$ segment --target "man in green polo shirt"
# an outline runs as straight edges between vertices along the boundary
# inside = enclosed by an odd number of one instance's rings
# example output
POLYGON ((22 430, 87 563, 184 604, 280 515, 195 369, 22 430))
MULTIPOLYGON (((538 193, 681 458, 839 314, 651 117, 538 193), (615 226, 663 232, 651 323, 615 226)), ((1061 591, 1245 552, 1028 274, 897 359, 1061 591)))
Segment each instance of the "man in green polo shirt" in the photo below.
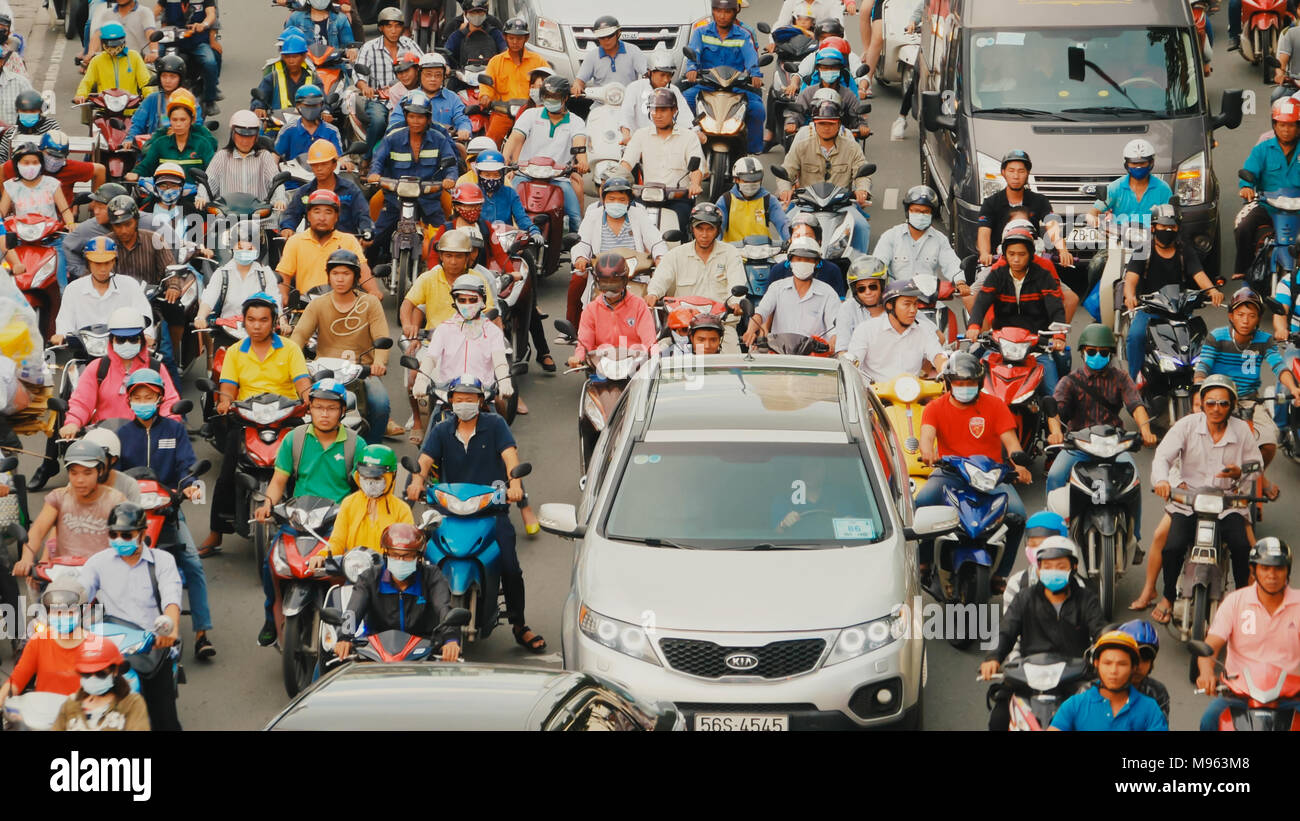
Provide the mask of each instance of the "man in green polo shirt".
MULTIPOLYGON (((340 424, 346 409, 346 390, 344 384, 334 379, 323 379, 313 384, 308 394, 311 424, 297 428, 287 434, 277 453, 274 476, 269 484, 264 503, 253 512, 257 521, 269 521, 272 507, 283 499, 290 479, 294 482, 294 496, 318 496, 340 502, 353 490, 351 476, 357 448, 357 436, 340 424)), ((275 642, 276 632, 273 611, 275 592, 268 559, 261 569, 265 600, 265 621, 258 637, 259 646, 269 646, 275 642)))

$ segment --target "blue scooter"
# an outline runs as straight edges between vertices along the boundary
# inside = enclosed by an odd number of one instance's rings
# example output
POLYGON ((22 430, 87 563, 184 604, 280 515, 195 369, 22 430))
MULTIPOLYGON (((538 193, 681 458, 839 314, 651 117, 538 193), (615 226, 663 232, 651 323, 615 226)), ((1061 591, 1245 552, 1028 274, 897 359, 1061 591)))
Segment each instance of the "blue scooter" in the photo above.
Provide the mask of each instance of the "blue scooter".
MULTIPOLYGON (((1007 530, 1004 521, 1008 508, 1007 496, 994 492, 996 486, 1016 476, 1015 466, 980 455, 971 457, 947 456, 941 459, 938 469, 963 480, 965 486, 944 488, 945 501, 958 512, 959 529, 937 538, 935 544, 936 570, 929 590, 939 603, 983 604, 988 600, 991 574, 1004 550, 1007 530)), ((968 631, 950 632, 948 641, 958 649, 963 649, 977 638, 968 631)))
POLYGON ((748 283, 748 293, 751 299, 761 299, 770 284, 771 272, 774 266, 786 258, 779 245, 768 236, 749 236, 739 243, 734 243, 740 251, 743 259, 748 283))
MULTIPOLYGON (((486 639, 503 617, 499 600, 501 585, 500 550, 496 538, 496 518, 509 510, 505 486, 493 486, 465 483, 440 483, 431 485, 426 489, 426 501, 434 509, 427 511, 419 525, 427 536, 426 559, 437 564, 450 586, 452 608, 465 608, 470 614, 469 622, 462 627, 462 645, 486 639)), ((521 479, 531 473, 531 463, 523 462, 516 466, 509 476, 521 479)), ((419 466, 408 456, 402 458, 402 466, 415 475, 419 466)))
POLYGON ((159 671, 164 663, 171 663, 177 695, 179 692, 179 685, 185 683, 185 673, 180 663, 182 644, 180 639, 170 648, 155 647, 156 634, 126 620, 106 616, 102 622, 90 625, 87 629, 114 642, 130 667, 124 677, 129 681, 133 692, 140 692, 140 676, 150 678, 159 671))
MULTIPOLYGON (((1254 261, 1246 273, 1246 284, 1257 292, 1266 295, 1274 295, 1279 281, 1290 279, 1296 271, 1297 261, 1296 243, 1300 238, 1300 188, 1286 187, 1273 191, 1258 191, 1256 198, 1257 206, 1270 208, 1273 227, 1273 236, 1263 238, 1254 261)), ((1249 170, 1241 169, 1237 175, 1253 187, 1257 181, 1255 177, 1249 170)))

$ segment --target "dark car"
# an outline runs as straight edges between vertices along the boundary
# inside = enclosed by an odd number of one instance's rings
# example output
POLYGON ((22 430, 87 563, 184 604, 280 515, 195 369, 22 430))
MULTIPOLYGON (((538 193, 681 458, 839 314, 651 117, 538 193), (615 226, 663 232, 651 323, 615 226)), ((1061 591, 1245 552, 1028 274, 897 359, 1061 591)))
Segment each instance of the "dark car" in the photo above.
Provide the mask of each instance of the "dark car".
POLYGON ((670 705, 652 705, 638 700, 613 682, 588 674, 511 665, 428 663, 348 664, 326 676, 298 696, 266 726, 267 730, 553 730, 572 731, 601 730, 671 730, 684 728, 684 722, 670 705))

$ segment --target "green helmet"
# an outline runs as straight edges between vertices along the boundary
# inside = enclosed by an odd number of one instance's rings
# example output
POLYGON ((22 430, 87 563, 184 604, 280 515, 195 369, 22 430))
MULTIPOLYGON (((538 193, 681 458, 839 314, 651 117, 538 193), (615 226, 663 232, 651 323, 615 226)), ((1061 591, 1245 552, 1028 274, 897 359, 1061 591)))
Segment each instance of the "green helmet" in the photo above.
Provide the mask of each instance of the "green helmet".
POLYGON ((362 477, 371 478, 378 478, 390 473, 395 473, 397 468, 397 461, 394 451, 388 446, 381 444, 371 444, 362 449, 357 462, 356 470, 362 477))
POLYGON ((1081 334, 1078 343, 1080 349, 1088 347, 1116 350, 1117 344, 1113 331, 1107 326, 1097 323, 1087 325, 1081 334))

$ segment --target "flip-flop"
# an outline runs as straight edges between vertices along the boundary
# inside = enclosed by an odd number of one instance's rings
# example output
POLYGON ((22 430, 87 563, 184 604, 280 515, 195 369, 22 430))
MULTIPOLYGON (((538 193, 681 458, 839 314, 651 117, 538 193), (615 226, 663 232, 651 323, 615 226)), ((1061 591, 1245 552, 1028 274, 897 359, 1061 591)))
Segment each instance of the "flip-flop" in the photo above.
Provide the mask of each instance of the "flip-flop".
POLYGON ((525 624, 523 627, 514 632, 516 642, 521 646, 533 653, 538 654, 545 652, 547 646, 544 638, 525 624), (533 638, 529 640, 522 639, 522 636, 529 633, 533 633, 533 638))
POLYGON ((1157 623, 1164 625, 1170 623, 1172 615, 1172 607, 1157 606, 1151 613, 1151 619, 1157 623), (1164 618, 1159 618, 1162 613, 1164 618))
POLYGON ((412 428, 408 441, 413 444, 422 446, 425 432, 423 428, 412 428))
POLYGON ((1137 599, 1128 607, 1132 611, 1144 611, 1152 607, 1156 601, 1154 598, 1149 600, 1144 604, 1140 606, 1137 603, 1137 599))
POLYGON ((223 554, 224 551, 220 545, 213 545, 203 547, 198 550, 198 554, 201 559, 209 558, 223 554))

